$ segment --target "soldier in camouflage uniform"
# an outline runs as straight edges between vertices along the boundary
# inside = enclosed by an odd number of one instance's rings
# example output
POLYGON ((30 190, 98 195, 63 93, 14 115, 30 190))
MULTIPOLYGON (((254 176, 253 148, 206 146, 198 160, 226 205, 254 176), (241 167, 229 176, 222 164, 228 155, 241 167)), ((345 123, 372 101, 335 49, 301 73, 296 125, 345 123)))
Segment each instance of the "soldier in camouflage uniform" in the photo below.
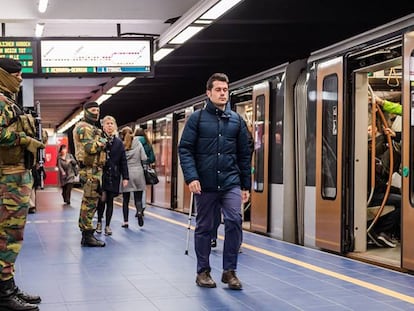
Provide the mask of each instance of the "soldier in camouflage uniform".
POLYGON ((24 229, 29 206, 29 201, 33 180, 30 169, 39 148, 45 148, 43 143, 35 139, 36 133, 33 116, 24 114, 16 102, 16 94, 19 90, 22 81, 21 72, 21 64, 17 61, 7 58, 0 58, 0 65, 0 310, 39 310, 37 304, 41 301, 40 297, 22 292, 15 284, 14 280, 15 268, 15 262, 22 246, 24 229))
POLYGON ((94 229, 92 220, 97 208, 99 198, 100 200, 102 171, 106 159, 105 148, 107 141, 103 136, 102 130, 98 128, 97 123, 99 119, 99 105, 95 102, 89 102, 84 105, 84 118, 77 123, 73 131, 73 137, 75 148, 75 155, 80 164, 80 168, 79 175, 84 191, 81 205, 78 225, 82 233, 81 245, 91 247, 104 247, 105 243, 97 239, 94 235, 94 229))

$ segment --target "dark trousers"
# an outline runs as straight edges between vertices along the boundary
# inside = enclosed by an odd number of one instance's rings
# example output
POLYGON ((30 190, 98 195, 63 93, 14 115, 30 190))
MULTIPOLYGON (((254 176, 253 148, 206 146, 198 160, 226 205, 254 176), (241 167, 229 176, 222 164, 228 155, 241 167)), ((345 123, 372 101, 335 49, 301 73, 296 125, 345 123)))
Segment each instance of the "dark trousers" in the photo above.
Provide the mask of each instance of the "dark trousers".
POLYGON ((223 270, 236 270, 239 248, 241 243, 242 233, 241 198, 241 190, 237 187, 228 191, 220 192, 203 192, 199 195, 194 195, 196 204, 197 215, 196 216, 195 241, 195 250, 197 258, 197 273, 211 270, 209 259, 211 248, 211 233, 214 227, 214 222, 221 210, 223 214, 225 230, 225 235, 223 253, 223 270))
POLYGON ((114 193, 109 191, 105 191, 106 195, 105 194, 105 199, 104 201, 100 200, 98 201, 97 212, 98 218, 98 222, 102 222, 103 215, 105 211, 105 206, 106 204, 105 222, 107 227, 108 225, 109 227, 113 213, 113 204, 114 198, 117 194, 114 193))
POLYGON ((211 240, 217 240, 218 234, 218 229, 221 223, 222 219, 221 210, 218 210, 214 218, 214 224, 213 229, 211 233, 211 240))
MULTIPOLYGON (((129 206, 130 196, 130 192, 126 192, 124 193, 123 194, 123 212, 124 222, 128 222, 129 214, 129 206)), ((134 201, 137 212, 138 213, 142 213, 143 211, 142 199, 143 191, 134 191, 133 193, 134 197, 134 201)))
MULTIPOLYGON (((400 234, 401 210, 401 195, 394 193, 390 193, 385 205, 391 205, 395 207, 395 210, 385 215, 379 217, 373 228, 376 234, 383 232, 389 235, 393 235, 397 238, 400 238, 400 234)), ((381 205, 384 195, 383 193, 375 193, 372 198, 371 203, 370 201, 370 206, 374 206, 381 205)), ((368 221, 368 225, 372 224, 368 221)))
POLYGON ((62 187, 62 195, 64 202, 69 204, 71 199, 71 192, 73 187, 73 183, 68 183, 63 186, 62 187))
MULTIPOLYGON (((216 215, 214 219, 214 225, 213 229, 211 233, 211 240, 217 240, 218 236, 218 229, 222 221, 222 215, 221 210, 219 210, 216 215)), ((240 247, 243 239, 243 235, 241 238, 240 247)), ((243 234, 243 231, 242 232, 243 234)))

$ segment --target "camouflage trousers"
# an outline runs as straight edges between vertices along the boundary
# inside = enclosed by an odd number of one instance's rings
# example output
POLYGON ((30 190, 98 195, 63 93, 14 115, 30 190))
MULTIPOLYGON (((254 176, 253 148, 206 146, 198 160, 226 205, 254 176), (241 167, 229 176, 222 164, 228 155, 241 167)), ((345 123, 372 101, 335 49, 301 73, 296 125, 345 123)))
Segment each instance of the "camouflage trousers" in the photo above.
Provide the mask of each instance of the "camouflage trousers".
POLYGON ((83 187, 83 194, 78 223, 79 227, 81 231, 90 230, 94 229, 92 221, 98 205, 98 201, 101 195, 101 186, 102 170, 96 166, 91 168, 87 167, 80 170, 79 174, 83 187))
POLYGON ((0 175, 0 281, 5 281, 10 279, 14 276, 15 266, 15 262, 22 246, 24 230, 26 222, 29 205, 30 194, 33 186, 33 178, 29 170, 24 172, 7 175, 0 175))

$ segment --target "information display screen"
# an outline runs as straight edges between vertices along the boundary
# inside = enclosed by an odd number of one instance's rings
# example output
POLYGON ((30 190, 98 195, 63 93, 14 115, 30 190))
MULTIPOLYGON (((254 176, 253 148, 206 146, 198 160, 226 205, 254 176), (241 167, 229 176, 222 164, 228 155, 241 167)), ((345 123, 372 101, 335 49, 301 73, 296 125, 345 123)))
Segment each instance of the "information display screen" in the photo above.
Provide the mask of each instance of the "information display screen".
POLYGON ((38 72, 37 59, 37 41, 30 39, 0 39, 0 58, 12 58, 18 60, 22 65, 22 74, 35 74, 38 72))
POLYGON ((118 38, 110 38, 78 39, 41 39, 40 44, 40 66, 42 74, 51 75, 72 75, 76 74, 83 75, 120 75, 124 74, 145 75, 153 74, 152 49, 152 39, 118 38))

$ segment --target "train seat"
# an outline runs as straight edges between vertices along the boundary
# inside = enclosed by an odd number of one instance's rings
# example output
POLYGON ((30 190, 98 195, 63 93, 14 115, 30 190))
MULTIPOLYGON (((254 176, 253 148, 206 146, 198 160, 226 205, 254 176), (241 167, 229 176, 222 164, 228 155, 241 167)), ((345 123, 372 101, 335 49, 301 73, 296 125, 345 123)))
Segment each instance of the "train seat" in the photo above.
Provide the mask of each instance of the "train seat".
MULTIPOLYGON (((379 205, 377 206, 375 206, 367 207, 367 221, 370 221, 374 219, 379 210, 381 206, 379 205)), ((395 207, 391 205, 385 205, 383 210, 382 211, 381 216, 383 216, 395 210, 395 207)))

